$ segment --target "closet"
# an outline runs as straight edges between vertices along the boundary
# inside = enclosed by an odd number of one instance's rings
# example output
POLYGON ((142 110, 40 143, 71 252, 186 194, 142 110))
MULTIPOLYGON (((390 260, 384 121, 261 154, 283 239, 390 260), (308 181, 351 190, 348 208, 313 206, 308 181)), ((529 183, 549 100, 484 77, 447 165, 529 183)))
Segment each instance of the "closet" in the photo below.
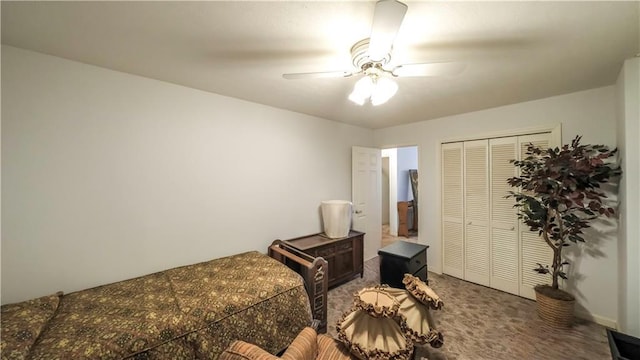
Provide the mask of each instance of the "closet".
POLYGON ((551 140, 560 136, 550 132, 445 143, 441 147, 442 165, 442 220, 443 272, 465 280, 528 298, 536 298, 532 286, 549 281, 549 275, 539 274, 533 271, 537 263, 548 264, 552 258, 551 251, 537 233, 529 231, 527 226, 519 221, 514 206, 514 199, 505 197, 512 188, 505 182, 509 177, 518 176, 517 169, 509 160, 523 158, 529 143, 546 148, 557 142, 551 140))

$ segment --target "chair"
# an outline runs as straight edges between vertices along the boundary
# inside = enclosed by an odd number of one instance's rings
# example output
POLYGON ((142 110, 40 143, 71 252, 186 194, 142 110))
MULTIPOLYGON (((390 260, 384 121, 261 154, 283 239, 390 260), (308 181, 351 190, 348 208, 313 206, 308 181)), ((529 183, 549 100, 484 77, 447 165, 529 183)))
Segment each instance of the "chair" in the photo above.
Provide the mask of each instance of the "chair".
POLYGON ((239 340, 234 341, 220 356, 218 360, 317 360, 349 360, 353 358, 350 355, 349 350, 336 340, 329 336, 324 334, 317 334, 316 330, 310 327, 305 327, 298 335, 282 355, 281 357, 276 356, 266 351, 255 345, 239 340))

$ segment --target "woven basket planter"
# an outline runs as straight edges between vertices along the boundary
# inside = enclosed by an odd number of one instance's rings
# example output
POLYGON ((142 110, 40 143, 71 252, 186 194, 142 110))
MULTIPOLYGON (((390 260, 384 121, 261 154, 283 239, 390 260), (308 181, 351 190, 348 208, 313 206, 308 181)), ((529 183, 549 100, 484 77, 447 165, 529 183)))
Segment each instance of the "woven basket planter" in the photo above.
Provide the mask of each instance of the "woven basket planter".
POLYGON ((574 317, 574 309, 575 299, 571 300, 561 300, 550 297, 536 290, 535 292, 536 296, 537 308, 538 315, 550 326, 562 328, 570 328, 572 325, 574 317))

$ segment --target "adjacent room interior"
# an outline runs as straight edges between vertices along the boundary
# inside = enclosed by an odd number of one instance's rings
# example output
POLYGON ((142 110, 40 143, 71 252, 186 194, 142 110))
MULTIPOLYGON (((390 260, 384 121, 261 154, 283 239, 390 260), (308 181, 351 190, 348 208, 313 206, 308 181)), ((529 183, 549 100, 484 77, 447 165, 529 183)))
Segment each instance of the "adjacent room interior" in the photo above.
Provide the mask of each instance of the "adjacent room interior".
POLYGON ((397 148, 383 149, 381 153, 382 159, 382 237, 382 248, 402 238, 406 241, 417 242, 418 236, 417 197, 418 185, 418 146, 407 146, 397 148))
MULTIPOLYGON (((283 351, 295 351, 298 337, 309 337, 318 358, 392 354, 391 359, 566 359, 608 358, 614 354, 612 336, 640 338, 640 1, 594 2, 333 1, 73 2, 1 1, 1 265, 2 357, 232 359, 234 351, 283 357, 283 351), (595 177, 606 198, 592 205, 576 191, 562 200, 593 213, 588 228, 572 216, 554 216, 581 229, 570 234, 555 224, 536 230, 517 216, 533 209, 510 179, 526 173, 517 163, 568 148, 578 135, 582 144, 618 150, 612 157, 586 161, 608 175, 595 177), (551 326, 539 315, 537 285, 553 284, 572 295, 568 326, 551 326), (322 202, 337 201, 334 220, 340 230, 330 235, 322 202), (393 334, 380 343, 359 343, 363 338, 385 338, 364 328, 393 334), (531 155, 528 145, 539 146, 543 154, 531 155), (566 247, 559 257, 552 246, 566 247)), ((545 203, 545 221, 553 223, 552 201, 545 203)))

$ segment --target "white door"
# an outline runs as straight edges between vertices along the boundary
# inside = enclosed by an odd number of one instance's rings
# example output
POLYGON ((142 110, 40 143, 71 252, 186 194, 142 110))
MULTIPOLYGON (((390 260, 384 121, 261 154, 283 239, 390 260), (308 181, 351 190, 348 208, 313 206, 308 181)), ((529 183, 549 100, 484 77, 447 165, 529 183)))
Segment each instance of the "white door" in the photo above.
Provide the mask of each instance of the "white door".
POLYGON ((514 206, 514 199, 505 197, 513 188, 507 183, 507 179, 518 175, 517 168, 509 161, 517 159, 518 153, 517 137, 509 137, 505 138, 489 139, 491 209, 490 214, 491 258, 491 287, 497 289, 517 295, 519 294, 519 276, 520 264, 517 210, 514 206))
POLYGON ((465 266, 464 279, 486 286, 490 286, 490 259, 489 222, 489 200, 488 169, 488 140, 464 141, 464 190, 465 248, 465 266))
POLYGON ((381 150, 373 148, 352 147, 352 200, 354 208, 353 221, 353 229, 365 233, 364 242, 364 259, 366 260, 376 256, 381 242, 381 150))
POLYGON ((442 232, 443 254, 443 273, 451 275, 460 278, 464 278, 464 264, 463 203, 463 156, 462 143, 442 144, 442 173, 442 177, 441 181, 442 187, 442 232))
MULTIPOLYGON (((537 263, 544 265, 551 265, 553 257, 553 252, 537 232, 533 232, 523 223, 519 222, 521 254, 520 295, 535 300, 535 294, 533 287, 539 284, 551 284, 551 278, 549 274, 540 274, 532 270, 537 267, 537 263)), ((518 136, 520 159, 526 157, 527 148, 530 143, 541 148, 548 148, 551 143, 551 133, 518 136)))

